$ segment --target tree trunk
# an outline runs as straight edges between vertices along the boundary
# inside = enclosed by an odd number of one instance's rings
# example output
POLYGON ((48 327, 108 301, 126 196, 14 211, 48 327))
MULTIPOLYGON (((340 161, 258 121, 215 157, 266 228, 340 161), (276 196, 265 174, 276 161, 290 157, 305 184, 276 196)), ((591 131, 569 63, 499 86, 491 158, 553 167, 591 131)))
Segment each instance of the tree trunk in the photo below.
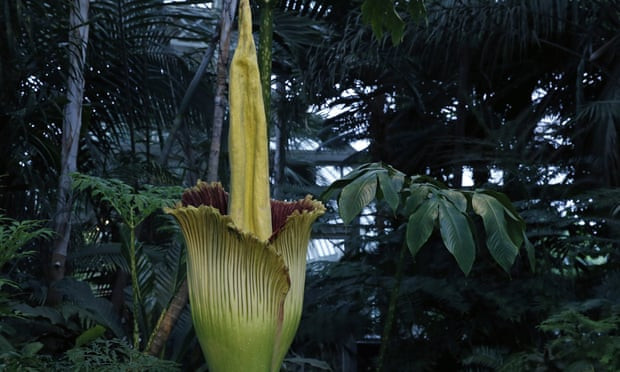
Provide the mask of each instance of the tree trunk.
POLYGON ((218 176, 222 129, 227 103, 227 83, 229 59, 229 55, 231 31, 237 6, 238 0, 226 0, 223 4, 222 14, 220 22, 220 27, 219 54, 217 66, 216 85, 216 91, 214 105, 214 113, 212 127, 211 141, 208 160, 207 177, 207 181, 216 181, 218 176))
MULTIPOLYGON (((220 23, 219 54, 217 66, 217 80, 213 124, 208 164, 207 181, 217 181, 221 138, 226 103, 229 51, 231 31, 238 0, 224 0, 220 23)), ((149 354, 155 356, 159 355, 165 344, 174 325, 188 301, 188 286, 186 278, 171 301, 167 310, 159 319, 155 329, 150 338, 146 348, 149 354)))
POLYGON ((67 94, 68 102, 64 109, 61 150, 60 174, 57 197, 57 208, 54 222, 56 234, 49 273, 50 281, 56 281, 64 278, 66 258, 71 232, 71 214, 73 198, 72 193, 72 183, 71 174, 77 170, 77 156, 82 117, 82 108, 84 88, 84 69, 89 28, 88 21, 89 0, 75 0, 71 6, 70 15, 70 27, 68 48, 69 64, 69 73, 67 85, 67 94))

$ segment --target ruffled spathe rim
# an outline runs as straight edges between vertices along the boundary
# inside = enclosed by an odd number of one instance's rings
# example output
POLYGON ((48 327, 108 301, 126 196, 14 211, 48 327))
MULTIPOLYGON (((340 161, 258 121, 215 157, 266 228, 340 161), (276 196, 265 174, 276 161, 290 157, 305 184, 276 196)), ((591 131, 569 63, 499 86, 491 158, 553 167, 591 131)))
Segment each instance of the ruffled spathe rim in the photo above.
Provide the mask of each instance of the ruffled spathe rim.
MULTIPOLYGON (((273 241, 276 236, 284 229, 287 223, 288 219, 298 215, 309 214, 315 217, 312 222, 321 215, 325 213, 325 208, 321 202, 314 199, 309 195, 302 199, 295 201, 281 201, 272 199, 270 202, 271 209, 272 231, 269 241, 273 241)), ((229 195, 222 187, 221 183, 217 182, 208 183, 199 180, 196 186, 186 189, 182 196, 182 200, 174 209, 192 206, 196 207, 203 206, 209 206, 216 209, 223 216, 228 216, 228 211, 229 195)), ((230 218, 230 223, 241 233, 249 233, 238 228, 230 218)), ((168 211, 173 209, 168 208, 168 211)))

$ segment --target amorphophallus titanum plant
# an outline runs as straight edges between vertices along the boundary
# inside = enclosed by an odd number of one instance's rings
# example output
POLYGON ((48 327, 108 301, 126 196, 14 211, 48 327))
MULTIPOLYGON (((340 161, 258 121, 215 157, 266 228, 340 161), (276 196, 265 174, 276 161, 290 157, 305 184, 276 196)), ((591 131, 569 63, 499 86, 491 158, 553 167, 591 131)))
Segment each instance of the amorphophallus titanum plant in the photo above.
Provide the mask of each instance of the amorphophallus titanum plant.
POLYGON ((241 0, 239 6, 239 42, 231 63, 229 93, 230 111, 229 147, 231 175, 231 192, 229 196, 219 183, 198 182, 196 186, 185 191, 177 207, 165 210, 174 216, 181 227, 188 250, 188 280, 190 303, 193 322, 210 371, 278 371, 298 327, 301 315, 305 275, 306 253, 312 224, 325 210, 324 206, 310 197, 294 202, 274 201, 269 198, 268 152, 267 131, 255 46, 252 36, 251 14, 248 0, 241 0))

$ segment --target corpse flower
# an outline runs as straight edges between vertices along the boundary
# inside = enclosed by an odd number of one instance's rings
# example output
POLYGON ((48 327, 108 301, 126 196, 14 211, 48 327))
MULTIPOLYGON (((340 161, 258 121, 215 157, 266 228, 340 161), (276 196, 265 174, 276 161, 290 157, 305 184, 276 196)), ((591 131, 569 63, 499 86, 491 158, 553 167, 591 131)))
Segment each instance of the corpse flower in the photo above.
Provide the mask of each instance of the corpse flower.
POLYGON ((231 64, 229 93, 230 113, 229 147, 231 175, 231 194, 226 193, 219 183, 198 182, 196 186, 186 190, 177 206, 166 211, 174 216, 181 227, 188 251, 188 280, 190 304, 194 327, 210 371, 217 372, 278 371, 297 330, 301 316, 305 277, 306 255, 312 224, 325 210, 324 206, 310 197, 294 202, 270 200, 269 195, 267 128, 261 91, 255 46, 251 31, 251 16, 248 0, 241 0, 239 6, 239 42, 231 64))

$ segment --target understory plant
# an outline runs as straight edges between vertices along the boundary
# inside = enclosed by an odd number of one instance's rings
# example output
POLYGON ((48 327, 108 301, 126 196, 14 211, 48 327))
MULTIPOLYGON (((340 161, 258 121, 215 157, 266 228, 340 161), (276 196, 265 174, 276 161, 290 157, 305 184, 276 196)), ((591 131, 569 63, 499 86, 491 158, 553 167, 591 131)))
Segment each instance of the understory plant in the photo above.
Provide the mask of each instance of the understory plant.
POLYGON ((0 214, 0 351, 0 369, 4 369, 8 359, 21 358, 27 360, 34 357, 42 345, 37 342, 31 342, 15 343, 10 340, 18 331, 5 321, 8 318, 13 318, 19 316, 13 312, 14 303, 10 294, 6 289, 19 289, 19 283, 11 279, 10 274, 20 260, 32 255, 34 251, 24 250, 27 244, 36 239, 50 240, 54 232, 48 228, 44 227, 44 221, 34 220, 18 221, 0 214))
MULTIPOLYGON (((24 251, 23 249, 30 241, 38 239, 50 239, 54 233, 51 229, 44 227, 44 221, 34 220, 18 221, 0 214, 0 270, 12 261, 24 258, 35 253, 32 251, 24 251)), ((18 284, 3 275, 0 278, 0 291, 6 285, 15 287, 18 284)))
POLYGON ((143 312, 146 300, 142 294, 139 277, 146 273, 140 273, 140 266, 145 256, 141 245, 136 236, 136 232, 141 223, 155 212, 167 205, 171 205, 173 201, 182 191, 181 187, 171 186, 159 186, 143 185, 141 189, 137 190, 120 180, 116 179, 107 179, 79 173, 73 175, 73 187, 80 192, 89 191, 93 198, 110 205, 118 215, 121 221, 121 234, 127 252, 126 256, 131 280, 131 287, 133 314, 133 328, 132 333, 133 347, 138 351, 141 346, 141 341, 146 333, 146 329, 140 330, 140 323, 147 323, 143 320, 145 316, 143 312))
POLYGON ((45 221, 34 220, 18 221, 0 214, 0 370, 9 372, 36 371, 66 371, 91 371, 95 369, 103 371, 133 371, 138 370, 161 371, 172 371, 178 368, 176 363, 145 355, 134 349, 123 340, 116 338, 107 340, 102 337, 107 328, 98 324, 86 330, 81 331, 83 325, 91 323, 96 317, 85 304, 92 295, 90 288, 85 283, 66 279, 61 283, 59 288, 82 298, 82 304, 68 302, 56 308, 44 306, 31 306, 19 300, 14 292, 10 292, 6 289, 20 290, 20 283, 10 279, 10 275, 20 260, 33 256, 36 250, 26 250, 31 242, 49 240, 54 232, 44 226, 45 221), (48 337, 61 337, 62 333, 79 332, 72 348, 55 357, 43 351, 49 342, 44 334, 35 334, 44 329, 48 337))

